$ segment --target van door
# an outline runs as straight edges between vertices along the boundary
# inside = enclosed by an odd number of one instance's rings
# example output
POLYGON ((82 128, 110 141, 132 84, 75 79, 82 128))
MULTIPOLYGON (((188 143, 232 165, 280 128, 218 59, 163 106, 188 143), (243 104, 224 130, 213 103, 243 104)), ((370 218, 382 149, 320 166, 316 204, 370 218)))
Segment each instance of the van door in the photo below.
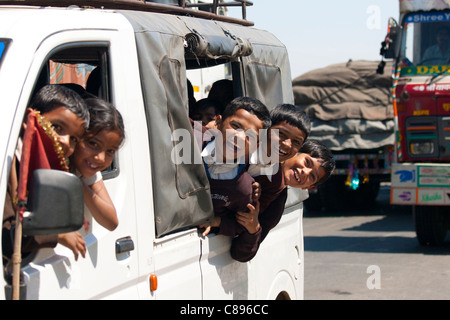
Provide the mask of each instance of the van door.
MULTIPOLYGON (((138 152, 131 145, 127 140, 118 153, 113 167, 104 173, 105 185, 116 207, 119 218, 119 226, 112 233, 96 223, 86 208, 85 212, 87 223, 84 229, 78 231, 84 236, 87 248, 86 256, 75 261, 73 253, 65 247, 58 245, 53 249, 41 249, 26 261, 23 269, 26 279, 28 299, 99 299, 103 298, 126 299, 138 298, 137 284, 138 266, 138 254, 130 245, 127 249, 117 250, 138 240, 136 230, 136 207, 134 175, 133 154, 138 152)), ((131 127, 128 107, 123 96, 113 91, 123 87, 126 92, 127 84, 123 75, 135 71, 128 68, 130 64, 123 63, 121 59, 128 54, 127 48, 134 48, 127 41, 127 36, 116 30, 92 30, 62 31, 53 34, 43 40, 36 52, 28 74, 20 100, 19 106, 27 106, 33 93, 51 79, 50 62, 55 63, 68 72, 71 68, 65 63, 75 63, 76 69, 80 71, 81 62, 89 65, 103 68, 103 98, 112 101, 123 115, 126 129, 131 127)), ((58 79, 51 81, 58 83, 58 79)))

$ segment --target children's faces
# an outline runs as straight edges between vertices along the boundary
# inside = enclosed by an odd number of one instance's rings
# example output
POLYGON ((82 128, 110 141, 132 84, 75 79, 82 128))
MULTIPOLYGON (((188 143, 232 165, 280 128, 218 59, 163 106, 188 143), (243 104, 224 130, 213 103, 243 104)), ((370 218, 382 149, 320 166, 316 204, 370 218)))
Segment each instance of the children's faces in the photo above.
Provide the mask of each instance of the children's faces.
MULTIPOLYGON (((223 145, 223 159, 225 163, 228 160, 237 159, 243 156, 248 156, 250 148, 255 148, 258 142, 259 132, 263 127, 262 121, 255 115, 243 109, 238 109, 235 114, 222 121, 221 116, 217 116, 216 123, 218 128, 222 135, 223 145)), ((218 156, 220 158, 219 153, 218 156)))
POLYGON ((290 124, 285 121, 272 126, 271 129, 274 134, 270 136, 273 137, 271 143, 276 143, 278 140, 279 146, 278 154, 279 158, 279 161, 282 162, 287 160, 295 156, 299 151, 302 146, 306 136, 305 132, 297 127, 290 124))
POLYGON ((115 153, 119 148, 122 141, 121 135, 116 131, 101 130, 96 136, 88 137, 79 142, 76 148, 73 161, 75 166, 84 177, 92 177, 97 171, 101 171, 110 166, 114 158, 115 153))
POLYGON ((308 189, 316 183, 323 177, 326 175, 325 169, 321 167, 322 162, 319 159, 311 157, 309 154, 301 153, 284 162, 283 171, 284 176, 285 184, 295 188, 308 189))
POLYGON ((75 149, 76 145, 81 139, 85 131, 84 126, 84 122, 79 118, 71 111, 64 107, 59 107, 42 115, 45 119, 49 121, 52 125, 63 150, 66 157, 70 157, 73 153, 75 149))
POLYGON ((193 116, 192 114, 192 119, 198 121, 202 121, 202 125, 205 126, 206 126, 211 122, 215 120, 217 115, 216 116, 216 111, 214 107, 215 106, 213 106, 197 111, 193 116))

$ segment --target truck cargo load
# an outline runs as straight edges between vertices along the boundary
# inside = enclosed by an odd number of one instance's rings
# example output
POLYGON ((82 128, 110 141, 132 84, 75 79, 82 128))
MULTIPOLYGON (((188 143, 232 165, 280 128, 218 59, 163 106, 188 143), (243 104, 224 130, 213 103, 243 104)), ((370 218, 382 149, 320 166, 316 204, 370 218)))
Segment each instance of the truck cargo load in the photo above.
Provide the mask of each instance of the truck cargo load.
POLYGON ((294 97, 296 105, 302 106, 312 121, 312 131, 309 139, 319 140, 332 150, 335 156, 337 166, 335 174, 329 182, 320 188, 318 194, 310 193, 310 199, 306 203, 317 209, 322 205, 331 209, 338 207, 347 201, 341 200, 348 196, 353 198, 353 192, 361 193, 362 202, 356 205, 361 205, 374 202, 377 194, 380 182, 389 180, 392 147, 394 142, 394 117, 392 101, 392 80, 391 73, 392 63, 386 63, 383 74, 377 74, 378 61, 350 61, 346 63, 334 64, 323 68, 311 71, 294 79, 293 84, 294 97), (312 203, 318 196, 328 198, 314 207, 312 203), (345 184, 348 188, 342 188, 345 184))

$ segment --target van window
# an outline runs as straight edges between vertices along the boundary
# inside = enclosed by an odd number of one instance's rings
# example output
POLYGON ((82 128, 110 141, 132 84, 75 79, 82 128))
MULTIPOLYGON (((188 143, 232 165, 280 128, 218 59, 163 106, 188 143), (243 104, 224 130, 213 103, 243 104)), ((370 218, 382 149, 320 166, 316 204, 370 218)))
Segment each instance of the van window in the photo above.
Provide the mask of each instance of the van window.
MULTIPOLYGON (((77 43, 62 46, 55 49, 50 53, 43 63, 32 93, 29 98, 30 102, 36 92, 47 84, 64 84, 75 90, 82 94, 91 88, 96 88, 90 94, 95 95, 108 101, 111 101, 111 94, 109 79, 108 43, 77 43), (97 72, 94 84, 91 77, 97 72)), ((118 155, 116 153, 116 157, 111 166, 102 172, 104 180, 116 177, 119 173, 118 155)), ((7 191, 5 200, 4 217, 14 217, 14 212, 11 195, 7 191)), ((7 257, 13 252, 9 249, 13 240, 4 236, 2 240, 3 250, 7 250, 7 257)), ((22 257, 24 266, 33 260, 37 251, 32 249, 31 254, 27 254, 22 257)), ((0 54, 1 59, 7 47, 8 42, 1 38, 0 43, 2 43, 0 54)), ((3 259, 3 264, 8 263, 7 259, 3 259)))
POLYGON ((74 84, 73 88, 80 86, 90 94, 111 102, 109 78, 108 75, 108 43, 99 44, 79 43, 76 44, 66 45, 59 49, 55 49, 49 58, 41 73, 40 81, 45 83, 38 84, 39 88, 47 83, 54 84, 74 84))
POLYGON ((97 66, 85 63, 66 63, 56 62, 51 59, 49 63, 50 77, 50 83, 53 84, 74 83, 86 88, 87 81, 90 76, 92 72, 97 66))
MULTIPOLYGON (((77 43, 63 46, 54 50, 47 60, 41 72, 38 83, 35 89, 36 93, 44 84, 63 84, 76 91, 83 96, 92 95, 103 99, 109 102, 112 100, 110 92, 108 60, 108 43, 97 43, 93 44, 89 43, 77 43)), ((118 153, 116 153, 114 161, 109 168, 105 169, 102 173, 104 181, 115 177, 119 174, 118 153)))
POLYGON ((202 99, 207 98, 213 84, 217 81, 224 79, 232 79, 231 63, 224 63, 226 64, 216 65, 209 67, 204 68, 187 70, 187 77, 190 81, 193 87, 194 95, 195 99, 198 101, 202 99))

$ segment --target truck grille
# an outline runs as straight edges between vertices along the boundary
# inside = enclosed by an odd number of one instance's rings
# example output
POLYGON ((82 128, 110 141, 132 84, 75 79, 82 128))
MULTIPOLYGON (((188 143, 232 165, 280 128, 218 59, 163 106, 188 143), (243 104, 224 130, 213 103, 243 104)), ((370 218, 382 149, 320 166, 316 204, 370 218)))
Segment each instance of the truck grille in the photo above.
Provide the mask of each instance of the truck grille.
POLYGON ((411 157, 439 157, 438 138, 439 134, 438 129, 437 117, 411 117, 406 120, 406 139, 408 152, 411 157), (410 146, 415 143, 424 143, 429 141, 433 146, 430 154, 423 155, 419 155, 413 154, 410 146))
POLYGON ((416 158, 424 157, 431 158, 436 158, 436 160, 441 160, 450 158, 450 117, 411 117, 406 120, 406 140, 408 153, 411 157, 416 158), (432 152, 425 155, 418 155, 413 153, 410 146, 412 145, 421 143, 428 143, 432 144, 432 152))

